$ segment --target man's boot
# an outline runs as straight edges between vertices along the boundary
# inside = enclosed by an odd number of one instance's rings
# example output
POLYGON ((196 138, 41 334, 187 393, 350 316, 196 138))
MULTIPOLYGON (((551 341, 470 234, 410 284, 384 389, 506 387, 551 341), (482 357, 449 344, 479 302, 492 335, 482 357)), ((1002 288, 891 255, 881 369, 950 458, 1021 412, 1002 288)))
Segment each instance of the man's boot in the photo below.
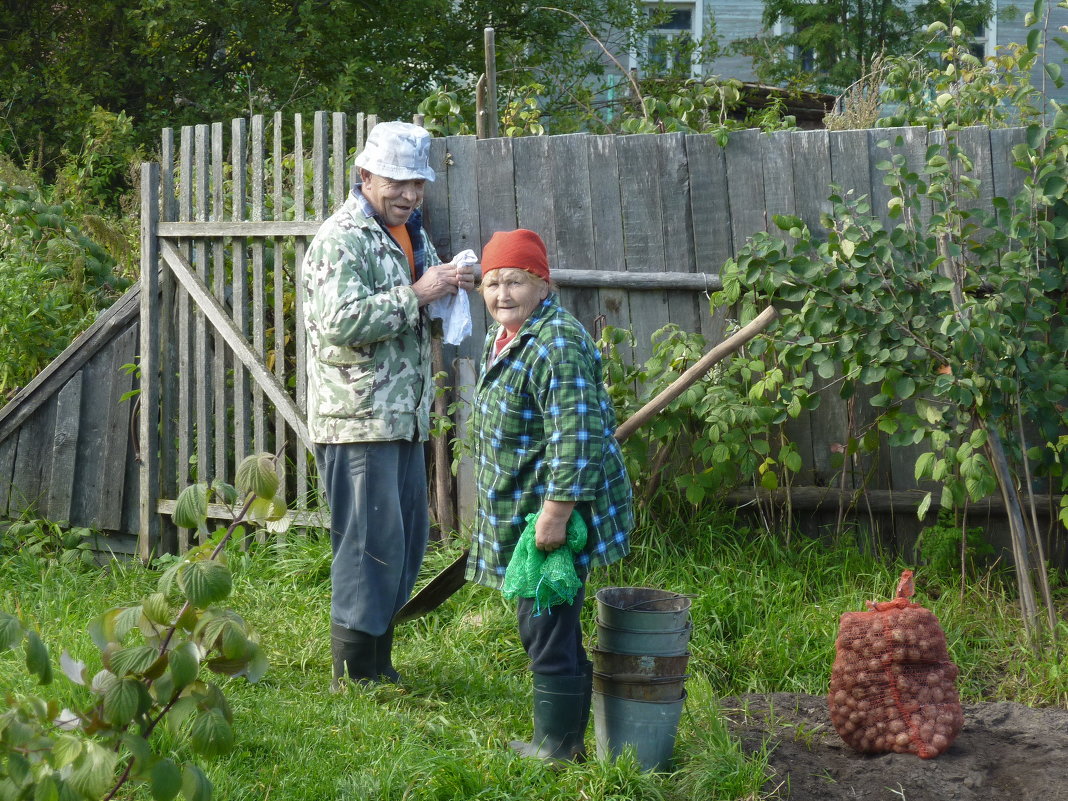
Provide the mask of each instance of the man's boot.
POLYGON ((589 697, 586 688, 589 684, 592 690, 592 676, 586 674, 577 676, 558 676, 534 673, 533 677, 534 689, 534 735, 531 742, 512 741, 508 744, 521 755, 541 759, 548 762, 571 761, 583 761, 585 757, 584 734, 589 715, 589 697))
POLYGON ((331 645, 333 661, 333 680, 331 686, 332 691, 337 692, 340 688, 343 678, 358 684, 365 684, 377 681, 376 652, 377 638, 362 631, 354 630, 332 623, 331 628, 331 645))
POLYGON ((387 682, 394 684, 401 684, 401 676, 392 664, 391 655, 395 625, 391 623, 385 633, 377 638, 376 649, 376 674, 387 682))

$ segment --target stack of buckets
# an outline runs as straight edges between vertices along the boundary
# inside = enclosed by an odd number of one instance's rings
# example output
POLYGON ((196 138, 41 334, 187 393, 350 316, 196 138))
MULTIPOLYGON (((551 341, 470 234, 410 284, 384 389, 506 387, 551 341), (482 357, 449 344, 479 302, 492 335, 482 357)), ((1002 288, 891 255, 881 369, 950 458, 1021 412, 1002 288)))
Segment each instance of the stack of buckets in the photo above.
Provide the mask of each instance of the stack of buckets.
POLYGON ((692 625, 689 618, 690 600, 687 596, 652 588, 616 587, 597 591, 597 647, 591 649, 593 664, 593 693, 592 700, 598 758, 617 758, 625 748, 632 747, 643 769, 649 771, 669 770, 684 699, 688 649, 692 625))

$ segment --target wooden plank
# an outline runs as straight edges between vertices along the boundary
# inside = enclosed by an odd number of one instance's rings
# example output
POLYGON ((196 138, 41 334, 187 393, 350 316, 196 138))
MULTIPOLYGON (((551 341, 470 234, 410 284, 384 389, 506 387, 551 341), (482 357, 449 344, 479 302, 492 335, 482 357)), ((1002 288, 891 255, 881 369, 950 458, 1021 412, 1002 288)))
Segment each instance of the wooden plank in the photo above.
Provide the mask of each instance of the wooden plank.
MULTIPOLYGON (((686 142, 690 179, 691 215, 693 222, 696 262, 696 270, 700 273, 715 275, 718 279, 724 262, 733 256, 733 246, 730 223, 730 200, 727 188, 726 157, 723 149, 712 134, 687 135, 686 142)), ((701 305, 701 331, 708 343, 721 341, 724 335, 726 309, 711 310, 707 297, 701 305)))
POLYGON ((447 158, 446 141, 441 138, 433 138, 430 143, 429 161, 436 174, 436 180, 426 183, 422 209, 424 227, 439 258, 448 262, 454 254, 450 240, 448 183, 449 173, 446 162, 447 158))
POLYGON ((0 517, 5 518, 9 517, 8 508, 12 485, 14 463, 16 455, 18 437, 16 433, 0 440, 0 517))
MULTIPOLYGON (((211 385, 213 392, 212 405, 213 415, 213 435, 214 449, 211 475, 213 479, 228 481, 226 465, 230 442, 227 435, 227 419, 230 406, 227 395, 227 365, 225 344, 217 336, 212 338, 212 368, 211 385)), ((212 200, 210 216, 212 221, 219 222, 224 219, 224 151, 223 128, 221 123, 213 123, 211 129, 211 188, 212 200)), ((227 283, 225 242, 220 238, 214 238, 211 242, 213 260, 212 269, 214 296, 225 304, 227 283)))
MULTIPOLYGON (((476 140, 477 165, 476 169, 479 197, 479 220, 478 227, 481 245, 475 249, 478 253, 496 231, 514 230, 517 226, 514 179, 514 165, 512 153, 513 140, 505 138, 476 140)), ((492 321, 484 309, 484 304, 477 304, 483 307, 481 317, 473 312, 472 344, 478 343, 478 352, 492 321)))
MULTIPOLYGON (((665 270, 692 273, 696 271, 695 241, 690 203, 690 178, 685 135, 681 133, 663 135, 657 138, 659 162, 661 210, 665 258, 665 270)), ((671 322, 687 333, 699 333, 701 327, 697 296, 692 292, 668 291, 667 296, 671 322)))
POLYGON ((336 210, 344 203, 348 193, 347 167, 346 130, 346 116, 344 112, 333 112, 331 116, 332 124, 331 172, 332 178, 332 195, 331 210, 336 210))
MULTIPOLYGON (((194 441, 194 420, 190 404, 193 393, 192 318, 191 302, 187 292, 179 286, 176 291, 178 299, 178 424, 177 449, 178 453, 175 495, 191 483, 191 463, 194 441)), ((193 183, 192 178, 193 166, 192 127, 186 126, 181 129, 180 158, 180 168, 181 184, 179 196, 179 221, 191 221, 193 217, 193 183)), ((189 548, 189 530, 180 528, 177 532, 177 546, 179 553, 183 553, 189 548)), ((186 259, 191 258, 191 249, 188 241, 182 241, 181 250, 186 259)))
MULTIPOLYGON (((329 153, 327 145, 327 112, 318 111, 314 114, 313 123, 312 162, 313 177, 312 198, 313 217, 317 220, 324 220, 329 214, 329 199, 327 190, 329 153)), ((253 219, 262 219, 254 216, 253 219)))
POLYGON ((971 169, 965 174, 978 183, 976 196, 962 191, 959 201, 961 208, 968 209, 980 209, 988 212, 993 210, 992 201, 994 194, 994 172, 990 129, 985 126, 969 126, 955 132, 958 145, 971 162, 971 169))
MULTIPOLYGON (((252 263, 252 276, 250 285, 251 299, 251 344, 261 363, 266 361, 266 308, 265 253, 263 240, 254 240, 251 245, 252 263)), ((251 140, 251 216, 254 221, 265 220, 265 152, 264 119, 263 115, 254 115, 252 119, 251 140)), ((263 393, 259 381, 254 381, 252 385, 253 452, 259 453, 268 450, 266 416, 263 393)), ((326 202, 325 191, 322 195, 322 202, 326 202)))
MULTIPOLYGON (((155 366, 149 375, 159 374, 158 394, 153 390, 159 410, 159 429, 148 442, 152 449, 146 453, 158 453, 158 463, 145 465, 150 473, 144 478, 148 483, 143 486, 139 463, 137 474, 137 497, 132 526, 128 530, 138 532, 138 548, 144 545, 147 552, 175 553, 177 549, 177 531, 169 520, 164 521, 150 511, 149 503, 154 499, 144 493, 166 494, 167 488, 175 489, 177 480, 177 450, 173 445, 178 439, 178 383, 176 366, 178 362, 177 321, 177 282, 168 270, 160 270, 156 237, 160 218, 170 221, 178 218, 178 205, 174 182, 175 164, 175 143, 172 129, 165 129, 162 144, 159 174, 161 201, 144 210, 141 216, 143 226, 151 213, 153 219, 151 241, 146 239, 142 245, 142 259, 148 254, 153 269, 159 272, 160 304, 152 322, 155 332, 151 337, 155 366), (160 450, 158 442, 172 443, 169 447, 160 450), (159 369, 159 365, 168 365, 168 369, 159 369)), ((137 403, 144 404, 146 392, 142 393, 137 403)), ((149 346, 147 340, 141 345, 141 354, 149 346)), ((150 319, 142 309, 140 320, 150 319)), ((138 553, 143 560, 148 558, 145 553, 138 553)), ((143 188, 142 197, 150 197, 143 188)), ((140 442, 146 442, 142 433, 140 442)), ((142 277, 146 268, 142 266, 142 277)))
POLYGON ((52 444, 51 474, 48 483, 48 493, 47 508, 50 519, 59 522, 70 521, 71 502, 75 480, 78 437, 80 424, 82 385, 82 373, 78 372, 57 395, 55 434, 52 444))
MULTIPOLYGON (((871 175, 873 206, 873 214, 879 217, 889 231, 901 220, 892 220, 889 215, 887 205, 892 196, 889 186, 885 183, 890 174, 877 166, 881 163, 890 160, 894 154, 900 154, 904 156, 907 169, 920 174, 924 166, 928 135, 926 128, 916 127, 899 127, 868 130, 869 140, 869 149, 872 171, 871 175), (883 147, 883 142, 889 146, 883 147)), ((930 205, 925 201, 921 203, 920 220, 928 219, 930 215, 930 205)))
POLYGON ((1010 129, 993 129, 989 131, 992 155, 992 167, 993 195, 1002 197, 1012 201, 1024 188, 1025 171, 1015 165, 1015 158, 1011 152, 1016 145, 1026 142, 1026 128, 1012 128, 1010 129))
MULTIPOLYGON (((449 204, 449 218, 450 240, 453 254, 469 248, 480 255, 482 246, 479 229, 479 215, 480 201, 476 167, 477 163, 476 140, 472 136, 446 137, 446 156, 449 204)), ((480 357, 487 321, 483 303, 472 295, 472 335, 458 347, 458 355, 477 361, 480 357)))
MULTIPOLYGON (((101 530, 103 502, 107 469, 105 464, 107 456, 108 415, 112 399, 113 369, 117 339, 83 368, 83 386, 81 396, 81 417, 76 464, 78 476, 71 498, 71 522, 101 530)), ((145 403, 143 396, 139 402, 145 403)))
MULTIPOLYGON (((231 471, 234 476, 242 455, 251 451, 252 447, 252 396, 249 375, 239 360, 233 359, 233 461, 231 471)), ((231 217, 234 222, 243 221, 247 218, 247 176, 248 166, 246 156, 247 125, 245 119, 233 119, 231 126, 231 154, 232 174, 231 217)), ((250 302, 248 286, 248 242, 241 236, 235 235, 231 242, 232 260, 232 298, 233 318, 235 325, 244 337, 249 337, 251 327, 249 310, 250 302)))
MULTIPOLYGON (((557 137, 532 136, 516 138, 513 143, 513 155, 517 227, 532 230, 538 233, 545 242, 551 271, 563 266, 557 256, 557 227, 554 209, 554 175, 568 176, 567 185, 573 187, 578 183, 571 181, 570 165, 566 165, 563 173, 557 173, 557 167, 550 162, 550 139, 555 146, 557 137)), ((588 263, 581 267, 589 268, 588 263)))
MULTIPOLYGON (((868 132, 864 130, 830 131, 828 137, 831 167, 831 182, 839 188, 843 200, 863 199, 870 208, 872 190, 868 132)), ((840 386, 825 385, 820 389, 823 402, 827 402, 832 392, 844 408, 841 419, 844 439, 820 435, 818 447, 833 447, 836 442, 846 446, 849 437, 856 437, 862 428, 872 424, 875 411, 868 405, 865 387, 858 387, 859 396, 849 401, 841 401, 840 386)), ((844 476, 840 475, 837 484, 833 481, 827 483, 840 488, 851 489, 863 486, 872 464, 872 456, 838 454, 842 459, 842 469, 846 471, 844 476)), ((837 461, 836 454, 830 454, 828 466, 832 468, 837 461)), ((886 474, 885 470, 877 470, 877 474, 886 474)), ((833 380, 840 380, 837 374, 833 380)))
MULTIPOLYGON (((801 484, 823 486, 841 481, 841 467, 836 467, 835 445, 845 443, 847 413, 846 406, 838 391, 840 384, 833 376, 829 380, 817 377, 812 390, 820 395, 820 406, 805 417, 808 454, 802 453, 803 463, 806 467, 799 475, 801 484)), ((798 132, 793 140, 793 173, 795 214, 805 222, 809 229, 821 237, 825 236, 821 221, 822 215, 831 213, 832 208, 829 199, 833 177, 829 136, 825 130, 798 132)))
POLYGON ((805 165, 799 154, 794 154, 794 143, 803 132, 780 132, 771 132, 762 138, 762 166, 767 230, 774 235, 791 240, 786 232, 782 232, 774 223, 775 215, 797 214, 794 182, 796 169, 802 173, 805 165))
MULTIPOLYGON (((287 512, 283 518, 289 525, 318 528, 328 530, 330 526, 329 513, 325 511, 312 511, 304 509, 296 509, 287 512)), ((210 503, 207 509, 207 516, 209 520, 232 521, 235 515, 231 508, 223 504, 210 503)), ((158 507, 159 514, 172 514, 176 507, 176 500, 161 500, 158 507)))
MULTIPOLYGON (((306 241, 301 237, 296 237, 294 244, 294 261, 295 313, 294 328, 296 387, 296 404, 302 415, 306 414, 307 380, 305 314, 303 304, 303 265, 306 249, 306 241)), ((301 221, 305 218, 306 200, 305 193, 302 115, 294 114, 293 186, 294 220, 301 221)), ((306 448, 297 446, 295 499, 298 504, 308 503, 308 482, 309 468, 306 448)))
MULTIPOLYGON (((284 239, 273 238, 272 278, 273 292, 273 331, 274 373, 280 385, 286 387, 286 355, 287 327, 285 315, 286 305, 286 272, 284 239)), ((283 138, 281 113, 276 113, 273 120, 272 153, 273 166, 272 177, 273 201, 273 216, 277 218, 284 216, 284 195, 282 162, 283 138)), ((288 498, 286 473, 288 464, 296 452, 287 441, 284 415, 276 409, 274 424, 274 451, 282 456, 276 460, 276 470, 284 496, 288 498)), ((335 176, 335 204, 339 205, 338 196, 343 199, 345 174, 344 153, 344 114, 334 114, 335 133, 335 173, 338 173, 337 154, 340 153, 340 177, 335 176), (337 129, 340 123, 340 139, 337 129)))
MULTIPOLYGON (((619 138, 616 145, 618 162, 620 166, 620 189, 627 272, 662 272, 666 270, 659 174, 653 167, 659 163, 657 135, 634 135, 619 138)), ((631 328, 635 338, 635 361, 644 362, 653 354, 652 336, 670 319, 667 292, 651 290, 633 293, 630 298, 631 328)))
MULTIPOLYGON (((589 166, 585 133, 551 137, 548 155, 548 172, 555 176, 568 176, 568 181, 554 181, 551 190, 555 236, 556 263, 550 262, 553 270, 589 269, 596 266, 594 247, 592 208, 590 193, 589 166)), ((597 291, 576 286, 573 290, 562 292, 564 304, 589 332, 596 330, 595 320, 599 312, 599 300, 597 291)))
MULTIPOLYGON (((196 476, 198 481, 211 480, 212 459, 213 421, 211 413, 210 346, 210 334, 204 314, 200 309, 194 308, 194 349, 193 353, 194 379, 196 476)), ((209 190, 208 136, 209 125, 197 125, 195 130, 194 203, 194 214, 197 221, 206 222, 208 218, 209 190)), ((196 238, 193 245, 193 263, 202 281, 210 287, 210 274, 208 258, 208 241, 203 238, 196 238)))
MULTIPOLYGON (((456 437, 463 441, 470 435, 470 413, 479 366, 476 361, 466 358, 458 358, 455 365, 455 372, 457 376, 457 392, 460 401, 456 418, 456 437)), ((459 461, 456 473, 457 513, 461 530, 474 524, 477 508, 477 491, 474 475, 474 461, 470 454, 464 454, 459 461)))
POLYGON ((754 233, 767 230, 767 221, 762 160, 761 134, 759 130, 750 129, 732 133, 725 149, 727 179, 730 198, 730 220, 733 251, 736 255, 754 233))
MULTIPOLYGON (((619 170, 615 136, 603 135, 586 137, 589 168, 589 190, 591 199, 593 248, 597 278, 607 273, 625 274, 626 266, 619 170)), ((599 310, 606 325, 629 330, 630 320, 630 308, 629 293, 621 288, 612 286, 598 288, 599 310)), ((621 357, 628 359, 632 358, 631 348, 621 348, 621 357)), ((601 331, 593 330, 592 334, 598 338, 601 331)), ((558 270, 556 279, 559 284, 561 276, 558 270)))
POLYGON ((280 236, 313 237, 320 226, 320 221, 265 220, 261 221, 236 221, 210 222, 205 223, 185 222, 161 223, 158 235, 163 238, 179 238, 196 236, 215 237, 237 236, 266 238, 280 236))
POLYGON ((843 198, 858 198, 866 196, 870 199, 872 189, 871 172, 867 132, 863 130, 849 130, 828 132, 828 144, 831 166, 831 182, 839 187, 843 198))
POLYGON ((113 347, 109 375, 111 392, 107 407, 95 410, 97 414, 105 415, 107 420, 105 430, 101 502, 99 521, 101 530, 116 531, 121 529, 123 501, 122 495, 125 485, 125 466, 133 417, 132 400, 122 398, 134 387, 133 376, 124 366, 133 362, 136 353, 140 327, 133 326, 118 339, 113 347))
POLYGON ((288 394, 262 362, 252 345, 240 335, 228 314, 222 309, 178 250, 165 240, 161 245, 161 255, 174 272, 178 279, 201 307, 207 311, 206 315, 212 324, 224 337, 237 358, 241 360, 270 400, 282 409, 290 426, 295 430, 308 449, 312 449, 303 415, 288 394))
POLYGON ((11 517, 26 515, 47 516, 46 504, 48 493, 47 481, 51 475, 51 461, 56 409, 56 398, 54 397, 37 409, 34 413, 19 429, 8 510, 11 517))

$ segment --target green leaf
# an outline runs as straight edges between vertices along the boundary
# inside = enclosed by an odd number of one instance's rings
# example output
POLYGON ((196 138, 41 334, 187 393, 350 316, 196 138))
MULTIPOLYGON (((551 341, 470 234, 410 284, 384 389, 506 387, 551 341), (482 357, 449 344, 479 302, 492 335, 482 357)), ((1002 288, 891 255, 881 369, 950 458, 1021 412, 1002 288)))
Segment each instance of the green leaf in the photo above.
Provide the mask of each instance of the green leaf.
POLYGON ((115 768, 119 754, 89 740, 85 745, 85 752, 73 765, 69 780, 71 786, 87 798, 101 798, 113 784, 115 768))
POLYGON ((195 607, 204 608, 228 597, 232 589, 232 579, 229 569, 224 565, 215 561, 199 561, 188 564, 180 576, 180 586, 188 599, 195 607))
POLYGON ((159 625, 169 625, 171 616, 171 609, 166 597, 161 591, 148 595, 142 602, 143 611, 148 620, 159 625))
POLYGON ((155 662, 159 655, 158 651, 154 646, 140 645, 121 649, 112 654, 108 663, 109 669, 115 674, 120 677, 132 674, 145 674, 155 662))
POLYGON ((175 690, 180 690, 195 680, 198 674, 200 665, 199 650, 194 643, 186 641, 174 648, 169 655, 169 668, 175 690))
POLYGON ((195 764, 187 763, 184 767, 182 785, 182 794, 186 801, 211 801, 212 789, 211 783, 205 774, 195 764))
POLYGON ((194 484, 184 489, 180 494, 176 502, 172 518, 175 525, 184 528, 197 529, 206 519, 208 506, 207 487, 203 484, 194 484))
POLYGON ((916 387, 916 382, 910 377, 906 376, 896 380, 894 387, 895 396, 899 399, 906 399, 910 397, 914 394, 916 387))
POLYGON ((170 801, 176 797, 182 788, 182 772, 170 758, 162 758, 156 762, 151 771, 150 785, 153 798, 157 801, 170 801))
POLYGON ((934 452, 925 452, 918 457, 915 464, 914 475, 915 480, 918 481, 930 474, 936 455, 934 452))
POLYGON ((269 668, 269 664, 265 652, 257 643, 252 643, 252 651, 245 674, 247 680, 251 683, 256 683, 265 676, 269 668))
POLYGON ((0 612, 0 651, 7 650, 13 648, 21 642, 24 632, 20 621, 14 616, 5 612, 0 612))
POLYGON ((270 454, 263 453, 246 457, 238 467, 235 483, 237 490, 242 497, 252 494, 265 499, 273 498, 279 486, 279 480, 276 470, 274 457, 270 454))
POLYGON ((111 726, 116 729, 123 728, 133 720, 139 711, 141 696, 144 687, 135 679, 127 678, 113 684, 105 694, 103 701, 103 718, 111 726))
POLYGON ((50 762, 53 767, 58 770, 73 762, 81 755, 84 746, 82 739, 62 732, 54 740, 52 745, 50 762))
POLYGON ((47 648, 38 633, 31 629, 26 635, 25 654, 25 661, 28 671, 32 674, 37 676, 39 684, 45 685, 52 682, 52 670, 49 660, 47 648))
POLYGON ((220 711, 215 709, 211 709, 202 712, 194 719, 190 732, 191 744, 195 752, 203 756, 210 757, 218 756, 228 752, 232 749, 234 742, 234 736, 232 728, 220 711))
POLYGON ((917 513, 918 519, 923 520, 931 504, 932 498, 932 492, 926 492, 917 509, 917 513))

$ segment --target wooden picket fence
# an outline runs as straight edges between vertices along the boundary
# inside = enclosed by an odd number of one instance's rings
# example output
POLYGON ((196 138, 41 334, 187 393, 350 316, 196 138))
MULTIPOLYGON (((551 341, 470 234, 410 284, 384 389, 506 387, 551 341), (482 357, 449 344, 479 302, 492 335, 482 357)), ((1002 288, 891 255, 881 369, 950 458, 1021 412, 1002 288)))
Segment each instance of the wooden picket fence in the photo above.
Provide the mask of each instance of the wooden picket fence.
MULTIPOLYGON (((208 477, 232 482, 239 458, 251 452, 277 452, 294 524, 322 524, 305 426, 304 326, 298 293, 303 253, 322 220, 341 204, 353 185, 352 158, 363 144, 368 121, 363 115, 318 112, 310 117, 278 114, 163 131, 159 164, 145 164, 142 173, 142 282, 138 294, 140 390, 136 435, 122 446, 140 469, 108 474, 128 512, 107 517, 107 530, 137 537, 139 555, 188 548, 189 534, 163 522, 182 487, 208 477), (138 499, 136 521, 129 512, 132 496, 138 499)), ((917 170, 943 134, 919 128, 846 131, 735 132, 723 147, 710 135, 574 135, 516 138, 441 137, 432 141, 431 160, 438 179, 427 186, 424 208, 427 229, 443 260, 468 247, 478 252, 494 231, 526 226, 542 234, 565 305, 595 334, 604 324, 631 330, 635 336, 634 359, 651 355, 653 334, 669 322, 717 340, 730 322, 727 309, 709 309, 708 293, 719 287, 719 269, 755 232, 773 229, 774 214, 794 214, 816 229, 834 183, 844 192, 870 196, 875 209, 886 210, 889 192, 876 165, 898 152, 917 170)), ((804 465, 796 495, 831 515, 836 491, 857 488, 869 471, 867 502, 882 511, 917 495, 909 449, 883 450, 872 464, 839 466, 832 452, 845 438, 846 407, 836 393, 828 390, 818 411, 792 424, 788 434, 799 445, 804 465)), ((55 454, 70 447, 66 413, 81 414, 81 432, 102 427, 85 419, 114 414, 107 431, 124 428, 109 404, 122 394, 112 389, 105 404, 58 404, 62 388, 55 379, 50 396, 0 411, 0 500, 51 509, 64 470, 38 468, 33 481, 23 480, 14 466, 31 464, 33 440, 55 454)), ((984 204, 996 195, 1012 197, 1023 184, 1010 152, 1024 131, 975 127, 956 132, 957 143, 971 156, 984 204)), ((437 405, 467 398, 487 322, 479 298, 472 296, 475 334, 460 347, 437 347, 437 367, 447 372, 449 389, 437 405)), ((463 461, 455 478, 448 470, 449 450, 440 444, 434 451, 435 515, 449 522, 470 519, 474 500, 471 466, 463 461)), ((91 471, 102 450, 120 460, 120 445, 76 435, 74 473, 91 471)), ((906 542, 917 530, 913 513, 875 511, 890 536, 906 542)))

